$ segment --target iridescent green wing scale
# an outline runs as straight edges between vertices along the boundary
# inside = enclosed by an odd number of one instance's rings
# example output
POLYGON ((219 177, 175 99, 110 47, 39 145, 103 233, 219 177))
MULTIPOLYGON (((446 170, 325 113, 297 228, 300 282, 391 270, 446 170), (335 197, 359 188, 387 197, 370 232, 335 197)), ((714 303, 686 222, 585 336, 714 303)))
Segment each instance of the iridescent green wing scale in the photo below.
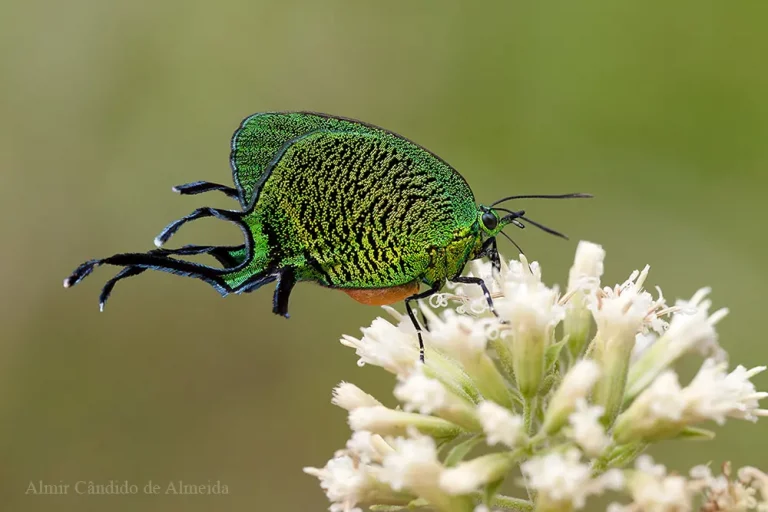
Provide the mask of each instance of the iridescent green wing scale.
POLYGON ((323 129, 333 128, 351 130, 355 128, 355 123, 303 112, 268 112, 254 114, 244 119, 232 138, 230 160, 234 182, 237 188, 241 204, 245 210, 251 205, 256 187, 278 152, 286 143, 308 133, 323 129))
POLYGON ((322 277, 309 274, 303 278, 342 288, 384 288, 418 280, 433 281, 426 273, 431 260, 436 279, 456 272, 452 268, 462 265, 475 220, 475 207, 471 192, 461 176, 441 160, 412 142, 388 132, 365 126, 365 130, 336 131, 320 129, 290 140, 275 155, 255 187, 253 207, 246 212, 245 221, 251 226, 267 229, 274 234, 264 245, 279 248, 280 267, 309 259, 320 268, 322 277), (430 257, 431 248, 440 248, 441 258, 430 257), (459 242, 456 255, 451 254, 453 242, 459 242))
POLYGON ((244 209, 248 208, 254 200, 254 193, 277 153, 291 141, 309 133, 321 130, 336 132, 355 132, 399 139, 419 160, 435 162, 439 167, 451 169, 461 183, 460 189, 470 189, 463 178, 444 161, 426 149, 399 135, 379 127, 353 119, 312 112, 266 112, 254 114, 244 119, 233 135, 231 144, 230 163, 240 202, 244 209))

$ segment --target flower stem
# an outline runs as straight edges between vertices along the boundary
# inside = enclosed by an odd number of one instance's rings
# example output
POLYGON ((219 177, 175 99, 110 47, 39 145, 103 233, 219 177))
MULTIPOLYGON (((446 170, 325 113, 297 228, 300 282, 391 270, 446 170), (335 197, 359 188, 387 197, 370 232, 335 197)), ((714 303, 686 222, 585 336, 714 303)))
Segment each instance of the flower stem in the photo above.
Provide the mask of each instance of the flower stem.
POLYGON ((529 397, 524 398, 523 411, 523 422, 525 430, 527 435, 533 435, 533 419, 534 421, 537 405, 537 396, 529 397))
POLYGON ((490 506, 504 510, 508 510, 525 512, 533 510, 533 502, 523 499, 497 494, 491 500, 490 506))

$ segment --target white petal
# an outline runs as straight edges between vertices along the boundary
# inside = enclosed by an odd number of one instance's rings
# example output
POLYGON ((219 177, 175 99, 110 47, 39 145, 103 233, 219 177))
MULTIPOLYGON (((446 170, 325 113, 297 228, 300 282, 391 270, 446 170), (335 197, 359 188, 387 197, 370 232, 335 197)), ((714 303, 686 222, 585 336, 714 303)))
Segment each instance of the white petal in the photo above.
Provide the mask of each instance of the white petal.
POLYGON ((382 404, 372 396, 366 393, 356 385, 342 381, 333 391, 332 403, 337 406, 350 411, 360 407, 374 407, 382 404))
POLYGON ((512 414, 509 410, 491 401, 483 401, 477 407, 477 411, 484 431, 487 437, 486 441, 489 445, 493 445, 501 443, 509 447, 514 447, 519 441, 523 433, 523 420, 520 416, 512 414))
POLYGON ((447 391, 443 385, 435 379, 428 378, 419 372, 415 372, 396 386, 394 393, 395 397, 405 404, 405 411, 419 410, 417 411, 423 414, 429 414, 447 405, 448 396, 447 391))

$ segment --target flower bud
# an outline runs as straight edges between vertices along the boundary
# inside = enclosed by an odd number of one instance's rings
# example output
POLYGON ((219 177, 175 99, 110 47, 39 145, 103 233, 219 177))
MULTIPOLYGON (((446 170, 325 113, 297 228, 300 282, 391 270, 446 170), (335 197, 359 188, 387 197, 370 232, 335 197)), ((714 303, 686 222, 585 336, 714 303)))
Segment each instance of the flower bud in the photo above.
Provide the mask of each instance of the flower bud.
POLYGON ((413 413, 394 410, 383 406, 357 408, 350 412, 348 420, 350 427, 356 431, 364 430, 384 436, 401 436, 406 434, 410 429, 414 429, 422 433, 438 439, 451 439, 462 432, 461 428, 453 423, 440 418, 413 413))
POLYGON ((356 385, 342 381, 333 391, 333 397, 331 403, 348 411, 363 407, 372 407, 382 405, 379 401, 369 394, 366 393, 356 385))
POLYGON ((462 427, 467 431, 480 432, 481 426, 478 417, 472 404, 449 390, 438 380, 427 377, 421 372, 417 371, 397 385, 394 392, 396 398, 405 404, 406 411, 418 410, 422 414, 435 414, 462 427))
POLYGON ((427 341, 460 363, 461 369, 471 380, 473 384, 484 397, 506 406, 511 406, 511 398, 504 378, 487 352, 487 343, 498 323, 495 319, 485 318, 475 318, 465 315, 459 315, 448 309, 441 318, 433 313, 427 314, 430 324, 430 331, 426 337, 427 341))
POLYGON ((653 381, 659 374, 688 352, 696 351, 720 360, 724 359, 724 352, 717 342, 717 335, 713 327, 729 313, 725 307, 710 315, 708 311, 711 305, 710 300, 704 300, 709 292, 708 287, 697 291, 689 301, 679 301, 676 306, 678 310, 672 318, 667 331, 646 350, 639 357, 629 370, 625 400, 631 400, 653 381))
POLYGON ((599 245, 585 241, 580 241, 577 247, 574 263, 570 270, 567 292, 570 296, 564 321, 564 328, 569 337, 567 348, 573 357, 580 356, 586 344, 590 329, 593 323, 592 315, 586 302, 587 296, 599 289, 600 279, 603 273, 603 263, 605 256, 605 250, 599 245))
POLYGON ((725 364, 708 359, 688 386, 681 388, 676 374, 669 369, 657 377, 617 419, 613 433, 617 443, 658 441, 676 436, 687 427, 706 420, 713 420, 721 424, 729 417, 756 421, 759 416, 768 416, 768 410, 759 408, 758 400, 768 397, 767 392, 757 392, 750 378, 767 368, 763 366, 748 370, 741 365, 728 374, 725 370, 725 364))
POLYGON ((578 401, 586 398, 600 375, 600 366, 592 360, 582 359, 577 362, 568 372, 549 403, 544 419, 543 430, 549 435, 555 434, 567 421, 569 416, 575 408, 578 401))
POLYGON ((395 438, 393 445, 394 451, 385 457, 379 475, 382 481, 386 482, 396 491, 407 490, 425 499, 438 510, 447 510, 459 512, 471 512, 473 508, 472 503, 467 497, 457 496, 452 496, 440 487, 440 478, 444 468, 437 458, 436 446, 433 440, 428 437, 416 435, 411 438, 395 438))
POLYGON ((493 402, 485 401, 478 405, 477 410, 484 431, 486 435, 487 444, 492 445, 500 443, 505 445, 511 448, 516 446, 524 438, 523 419, 519 416, 514 414, 507 409, 493 402))
POLYGON ((594 478, 589 465, 580 461, 581 455, 577 449, 570 449, 564 453, 554 452, 545 455, 532 458, 521 464, 521 471, 525 476, 530 487, 538 491, 536 506, 536 511, 566 511, 583 508, 588 496, 602 493, 607 489, 617 490, 623 486, 623 478, 620 470, 610 470, 594 478))
POLYGON ((622 404, 630 359, 636 336, 644 328, 644 322, 651 312, 661 306, 661 299, 655 302, 649 293, 644 292, 642 286, 650 269, 647 265, 642 272, 634 272, 624 284, 613 289, 607 288, 599 291, 591 308, 597 324, 597 333, 590 346, 591 357, 601 366, 602 374, 595 388, 593 397, 596 404, 605 407, 604 421, 608 426, 612 423, 622 404))
POLYGON ((485 455, 466 462, 461 463, 454 467, 444 470, 440 477, 440 487, 450 494, 457 495, 468 494, 487 484, 495 482, 505 477, 515 463, 515 458, 506 452, 485 455))
POLYGON ((501 317, 507 322, 506 329, 502 334, 503 340, 510 350, 514 374, 520 393, 529 400, 537 395, 544 375, 544 370, 546 349, 553 343, 555 326, 561 321, 565 313, 563 307, 558 304, 558 288, 548 288, 541 282, 539 272, 534 273, 523 255, 519 264, 511 269, 509 275, 519 277, 507 280, 504 284, 504 298, 497 301, 497 309, 501 317))

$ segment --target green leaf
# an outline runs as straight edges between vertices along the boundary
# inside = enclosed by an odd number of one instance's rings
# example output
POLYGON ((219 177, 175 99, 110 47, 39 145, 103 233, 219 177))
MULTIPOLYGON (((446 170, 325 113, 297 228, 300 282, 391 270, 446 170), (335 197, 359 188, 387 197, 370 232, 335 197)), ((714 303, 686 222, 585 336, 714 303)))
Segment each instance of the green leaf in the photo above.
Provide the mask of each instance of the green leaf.
POLYGON ((569 338, 570 337, 566 335, 559 341, 551 345, 546 349, 545 358, 545 368, 547 372, 551 369, 555 362, 559 360, 560 353, 563 348, 566 344, 569 338))
POLYGON ((483 435, 478 434, 473 436, 466 440, 454 446, 448 454, 444 462, 444 466, 450 467, 454 466, 463 460, 466 456, 480 441, 484 439, 483 435))
POLYGON ((640 442, 636 442, 618 446, 597 461, 593 468, 593 473, 598 475, 610 467, 623 467, 632 461, 647 448, 647 444, 640 442))
POLYGON ((542 396, 546 396, 552 388, 558 386, 561 379, 560 372, 556 370, 546 376, 543 381, 539 393, 542 396))
POLYGON ((505 478, 501 478, 486 485, 483 491, 483 502, 486 506, 490 508, 492 506, 492 502, 499 488, 503 482, 505 478))
POLYGON ((713 431, 706 429, 691 427, 685 427, 676 437, 675 435, 674 439, 688 440, 699 441, 706 440, 710 440, 714 439, 716 434, 713 431))

